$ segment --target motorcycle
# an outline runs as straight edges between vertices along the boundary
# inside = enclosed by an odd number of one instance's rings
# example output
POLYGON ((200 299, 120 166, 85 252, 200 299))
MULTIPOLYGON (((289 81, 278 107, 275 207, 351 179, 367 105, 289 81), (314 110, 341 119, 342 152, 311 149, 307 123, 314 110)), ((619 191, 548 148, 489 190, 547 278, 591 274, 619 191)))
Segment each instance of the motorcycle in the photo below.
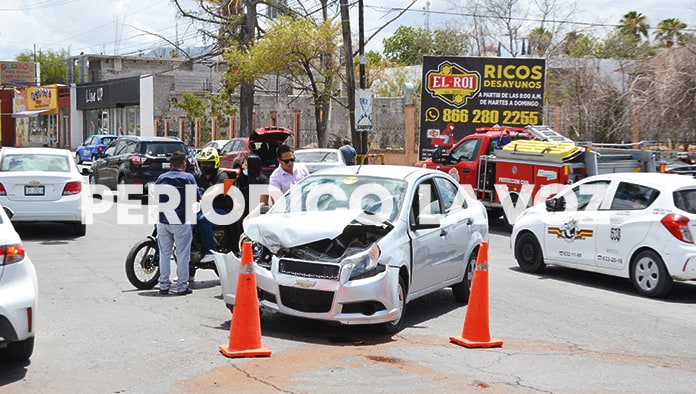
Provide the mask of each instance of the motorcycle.
MULTIPOLYGON (((132 285, 141 290, 148 290, 153 289, 158 282, 159 276, 159 250, 157 240, 157 228, 154 226, 153 232, 144 239, 136 243, 130 250, 126 258, 125 266, 127 278, 132 285)), ((204 257, 206 253, 203 249, 198 230, 196 224, 193 227, 193 239, 191 247, 189 271, 191 280, 195 275, 196 270, 201 269, 212 269, 217 275, 218 273, 214 262, 210 262, 202 263, 200 260, 204 257)), ((231 226, 226 225, 224 226, 213 225, 213 233, 216 245, 219 253, 227 253, 233 250, 232 245, 237 244, 229 238, 231 238, 231 226)), ((171 258, 176 259, 175 254, 173 253, 171 258)))

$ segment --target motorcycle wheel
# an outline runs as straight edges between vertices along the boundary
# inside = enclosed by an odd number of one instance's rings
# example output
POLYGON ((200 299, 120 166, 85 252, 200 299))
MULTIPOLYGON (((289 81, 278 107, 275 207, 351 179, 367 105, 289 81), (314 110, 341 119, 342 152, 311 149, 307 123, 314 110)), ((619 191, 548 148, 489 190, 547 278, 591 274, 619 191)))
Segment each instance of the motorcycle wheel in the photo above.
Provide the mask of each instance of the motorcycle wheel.
POLYGON ((157 242, 151 239, 145 239, 134 245, 129 252, 126 259, 126 274, 129 281, 132 285, 141 290, 148 290, 153 288, 158 283, 159 275, 159 252, 157 242))

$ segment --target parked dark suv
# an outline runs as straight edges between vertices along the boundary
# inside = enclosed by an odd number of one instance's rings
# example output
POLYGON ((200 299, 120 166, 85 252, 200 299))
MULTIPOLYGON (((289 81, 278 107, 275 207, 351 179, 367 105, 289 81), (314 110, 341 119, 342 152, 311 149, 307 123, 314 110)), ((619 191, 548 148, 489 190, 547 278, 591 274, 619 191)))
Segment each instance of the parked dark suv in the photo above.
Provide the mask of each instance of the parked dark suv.
POLYGON ((156 137, 122 136, 110 143, 103 153, 98 155, 98 159, 92 163, 89 177, 90 183, 104 185, 114 190, 120 184, 144 184, 143 193, 147 193, 147 184, 155 181, 159 175, 169 170, 169 161, 172 153, 178 151, 187 153, 188 157, 187 171, 193 174, 196 168, 195 159, 189 154, 185 144, 180 139, 173 137, 156 137))

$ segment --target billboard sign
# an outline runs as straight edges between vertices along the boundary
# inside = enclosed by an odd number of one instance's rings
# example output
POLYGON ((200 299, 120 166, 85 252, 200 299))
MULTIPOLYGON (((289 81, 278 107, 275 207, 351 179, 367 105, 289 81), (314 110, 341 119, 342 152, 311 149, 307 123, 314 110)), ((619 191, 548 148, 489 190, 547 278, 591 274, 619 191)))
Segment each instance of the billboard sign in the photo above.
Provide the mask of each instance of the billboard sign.
POLYGON ((542 118, 545 76, 545 60, 529 58, 465 57, 444 57, 424 56, 423 66, 420 143, 419 160, 426 160, 438 146, 449 147, 462 137, 474 133, 478 127, 506 126, 522 127, 541 124, 542 118))
POLYGON ((20 62, 2 61, 0 64, 0 83, 4 85, 37 85, 36 63, 28 62, 20 62))

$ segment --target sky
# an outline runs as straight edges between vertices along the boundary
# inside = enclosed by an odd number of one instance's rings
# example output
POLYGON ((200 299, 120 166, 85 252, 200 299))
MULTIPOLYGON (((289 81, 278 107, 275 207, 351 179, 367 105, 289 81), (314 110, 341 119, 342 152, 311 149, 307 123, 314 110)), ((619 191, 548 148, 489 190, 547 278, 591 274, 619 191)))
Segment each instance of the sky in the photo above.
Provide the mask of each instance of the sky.
MULTIPOLYGON (((184 47, 202 45, 195 28, 186 18, 178 17, 175 7, 170 0, 4 0, 0 3, 0 61, 12 61, 20 52, 65 49, 73 56, 82 53, 112 55, 134 55, 167 45, 166 41, 156 35, 164 37, 171 41, 183 42, 184 47)), ((555 0, 557 6, 566 10, 559 19, 579 22, 577 29, 587 29, 596 36, 602 36, 610 27, 601 26, 617 24, 623 15, 630 11, 638 11, 646 16, 651 26, 656 26, 659 21, 668 18, 678 18, 692 29, 696 29, 696 0, 659 1, 655 0, 555 0), (575 4, 576 11, 568 16, 568 9, 575 4)), ((468 11, 456 5, 472 3, 464 0, 417 0, 410 10, 386 27, 365 46, 367 50, 382 51, 382 40, 391 35, 399 25, 434 29, 455 26, 468 11)), ((363 0, 365 37, 367 38, 396 15, 409 1, 383 0, 363 0)), ((534 19, 534 14, 525 12, 526 6, 535 0, 517 0, 520 5, 516 17, 534 19)), ((358 6, 351 8, 351 27, 356 37, 358 30, 358 6)), ((197 0, 180 0, 186 9, 197 9, 197 0)), ((301 0, 288 0, 289 5, 301 0)))

